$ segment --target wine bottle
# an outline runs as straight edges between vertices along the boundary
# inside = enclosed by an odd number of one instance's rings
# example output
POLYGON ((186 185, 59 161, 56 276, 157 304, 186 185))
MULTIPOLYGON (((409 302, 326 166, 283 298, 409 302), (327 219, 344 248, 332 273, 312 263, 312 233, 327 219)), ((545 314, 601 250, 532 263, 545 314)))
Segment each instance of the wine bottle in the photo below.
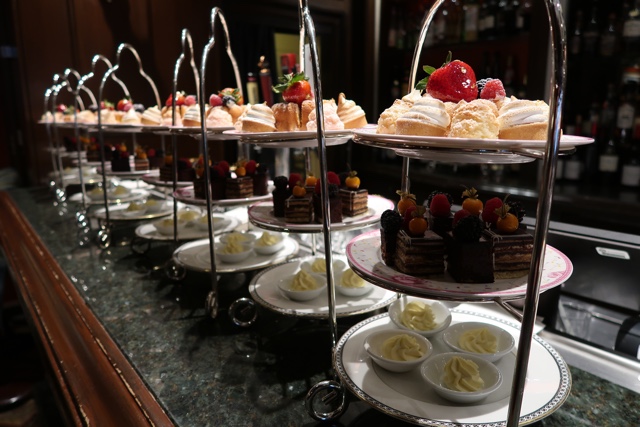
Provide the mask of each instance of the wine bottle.
POLYGON ((622 167, 621 179, 620 184, 627 187, 637 188, 640 187, 640 141, 636 141, 632 146, 631 150, 625 157, 624 163, 622 167))
POLYGON ((582 37, 583 15, 583 10, 577 10, 576 15, 573 33, 572 33, 569 44, 569 51, 572 56, 577 56, 581 53, 582 49, 582 37))
POLYGON ((591 12, 590 18, 584 30, 582 37, 582 50, 583 54, 588 55, 594 55, 597 51, 599 40, 599 27, 597 9, 595 2, 594 3, 591 12))
POLYGON ((600 43, 599 50, 600 56, 607 58, 611 57, 617 52, 618 36, 616 30, 616 17, 615 13, 611 13, 608 18, 608 22, 607 27, 602 35, 600 39, 600 43))
POLYGON ((619 170, 619 161, 620 157, 614 135, 612 134, 608 139, 599 156, 598 168, 600 177, 600 182, 607 184, 611 184, 616 183, 619 170))

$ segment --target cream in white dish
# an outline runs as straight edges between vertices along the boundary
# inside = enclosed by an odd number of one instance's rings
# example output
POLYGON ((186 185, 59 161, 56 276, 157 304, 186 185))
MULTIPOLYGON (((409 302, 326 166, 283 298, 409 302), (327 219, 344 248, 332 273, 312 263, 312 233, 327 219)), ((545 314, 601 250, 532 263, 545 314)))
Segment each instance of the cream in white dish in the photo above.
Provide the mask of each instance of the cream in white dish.
POLYGON ((474 361, 458 356, 452 356, 444 366, 443 379, 444 384, 451 390, 463 392, 476 392, 484 389, 484 381, 481 377, 478 365, 474 361))
POLYGON ((435 329, 438 325, 435 319, 435 315, 430 306, 420 301, 410 301, 405 307, 400 316, 402 322, 408 329, 419 331, 427 331, 435 329))
POLYGON ((381 351, 382 356, 389 360, 400 361, 410 361, 419 359, 423 356, 425 352, 420 346, 416 338, 416 337, 407 334, 399 333, 401 334, 394 335, 386 339, 382 344, 381 351))
POLYGON ((308 273, 303 270, 299 270, 294 277, 290 286, 290 290, 295 291, 305 291, 314 290, 320 287, 321 285, 318 281, 313 275, 308 273))
POLYGON ((491 333, 487 327, 482 327, 480 328, 470 329, 461 334, 458 340, 458 345, 464 350, 475 353, 486 354, 496 353, 497 349, 497 337, 492 333, 491 333))

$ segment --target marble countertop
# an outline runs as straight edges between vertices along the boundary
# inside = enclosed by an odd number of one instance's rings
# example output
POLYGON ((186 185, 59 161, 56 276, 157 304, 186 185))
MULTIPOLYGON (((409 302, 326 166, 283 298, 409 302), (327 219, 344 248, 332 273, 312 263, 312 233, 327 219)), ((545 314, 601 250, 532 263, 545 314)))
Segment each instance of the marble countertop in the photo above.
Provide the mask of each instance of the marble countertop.
MULTIPOLYGON (((229 318, 227 308, 236 298, 249 296, 246 284, 252 277, 252 272, 222 275, 219 282, 220 312, 216 319, 208 318, 203 307, 210 284, 210 276, 190 271, 180 283, 167 280, 162 267, 173 251, 170 243, 155 242, 145 255, 136 255, 126 243, 133 235, 131 226, 114 229, 115 245, 108 250, 100 250, 94 245, 79 246, 72 207, 54 206, 52 194, 44 188, 10 189, 11 195, 58 262, 84 296, 87 302, 177 426, 316 426, 323 425, 309 416, 304 405, 305 396, 310 387, 332 377, 330 335, 327 321, 288 317, 263 309, 259 310, 258 322, 248 328, 237 327, 229 318)), ((548 417, 531 425, 548 427, 593 426, 640 426, 640 411, 637 406, 638 394, 603 380, 583 370, 570 366, 573 382, 570 396, 560 408, 548 417)), ((349 394, 350 407, 336 423, 346 426, 403 426, 408 424, 383 414, 349 394)), ((361 315, 338 320, 339 334, 365 317, 361 315)))

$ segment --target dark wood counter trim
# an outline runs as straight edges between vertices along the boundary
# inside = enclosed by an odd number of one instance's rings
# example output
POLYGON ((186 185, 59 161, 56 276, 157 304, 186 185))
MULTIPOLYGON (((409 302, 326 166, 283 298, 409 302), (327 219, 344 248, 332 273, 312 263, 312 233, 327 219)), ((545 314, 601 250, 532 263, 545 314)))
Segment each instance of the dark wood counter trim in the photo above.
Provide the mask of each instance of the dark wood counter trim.
POLYGON ((0 242, 26 311, 30 317, 56 382, 55 386, 59 394, 58 398, 65 404, 65 416, 71 424, 81 426, 173 426, 172 422, 132 366, 87 305, 82 296, 74 286, 7 193, 0 191, 0 242))

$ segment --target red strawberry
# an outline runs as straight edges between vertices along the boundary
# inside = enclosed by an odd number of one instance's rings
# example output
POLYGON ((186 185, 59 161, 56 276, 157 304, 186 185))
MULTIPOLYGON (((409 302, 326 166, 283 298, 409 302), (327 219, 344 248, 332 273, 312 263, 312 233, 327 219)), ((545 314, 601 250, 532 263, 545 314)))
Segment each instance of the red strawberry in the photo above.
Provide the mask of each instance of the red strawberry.
POLYGON ((341 185, 341 183, 339 175, 334 172, 330 171, 328 171, 327 174, 327 179, 329 184, 335 184, 339 186, 341 185))
POLYGON ((487 223, 491 223, 492 225, 496 225, 498 218, 498 214, 497 216, 496 210, 502 207, 503 203, 501 199, 497 197, 488 200, 484 205, 481 215, 483 221, 487 223))
POLYGON ((256 168, 257 168, 257 164, 255 160, 251 160, 247 162, 244 167, 247 174, 251 175, 255 174, 256 168))
POLYGON ((415 88, 421 89, 426 88, 427 93, 433 97, 442 101, 458 102, 462 100, 469 102, 477 98, 478 89, 477 89, 475 73, 469 65, 461 61, 457 60, 451 61, 452 54, 449 52, 445 63, 438 69, 428 66, 422 67, 429 76, 418 83, 415 88))
POLYGON ((403 226, 406 232, 409 230, 409 222, 414 218, 412 214, 417 208, 417 207, 418 206, 414 205, 413 206, 409 206, 405 211, 403 221, 403 226))
POLYGON ((480 98, 482 99, 494 101, 504 99, 506 96, 506 92, 503 85, 502 81, 499 79, 491 79, 485 84, 480 93, 480 98))
POLYGON ((230 166, 228 162, 224 160, 218 162, 218 165, 223 172, 225 176, 229 171, 230 170, 230 166))
POLYGON ((195 95, 190 95, 186 96, 184 101, 184 105, 189 106, 195 105, 197 101, 195 95))
POLYGON ((284 76, 279 78, 279 84, 271 88, 277 93, 281 93, 284 101, 287 102, 292 102, 300 105, 304 100, 312 98, 311 89, 308 79, 303 72, 295 74, 287 74, 284 76))
POLYGON ((58 104, 55 111, 64 113, 64 111, 68 108, 63 104, 58 104))
POLYGON ((149 148, 147 151, 148 158, 149 157, 155 157, 156 153, 156 150, 152 148, 149 148))
POLYGON ((460 220, 463 218, 470 216, 471 214, 470 212, 464 209, 461 209, 455 213, 452 222, 452 227, 456 227, 455 226, 458 222, 460 220))
POLYGON ((436 194, 432 199, 429 205, 429 209, 431 213, 434 217, 445 217, 449 216, 450 212, 451 206, 447 197, 445 194, 436 194))
POLYGON ((122 98, 124 99, 119 100, 117 104, 116 109, 119 111, 123 111, 125 112, 129 110, 132 106, 133 105, 130 99, 126 98, 122 98))
POLYGON ((209 103, 211 106, 212 107, 221 106, 222 104, 222 99, 219 95, 215 94, 211 94, 209 99, 209 103))
POLYGON ((291 188, 291 189, 300 181, 302 181, 302 176, 298 173, 291 173, 289 177, 289 188, 291 188))

